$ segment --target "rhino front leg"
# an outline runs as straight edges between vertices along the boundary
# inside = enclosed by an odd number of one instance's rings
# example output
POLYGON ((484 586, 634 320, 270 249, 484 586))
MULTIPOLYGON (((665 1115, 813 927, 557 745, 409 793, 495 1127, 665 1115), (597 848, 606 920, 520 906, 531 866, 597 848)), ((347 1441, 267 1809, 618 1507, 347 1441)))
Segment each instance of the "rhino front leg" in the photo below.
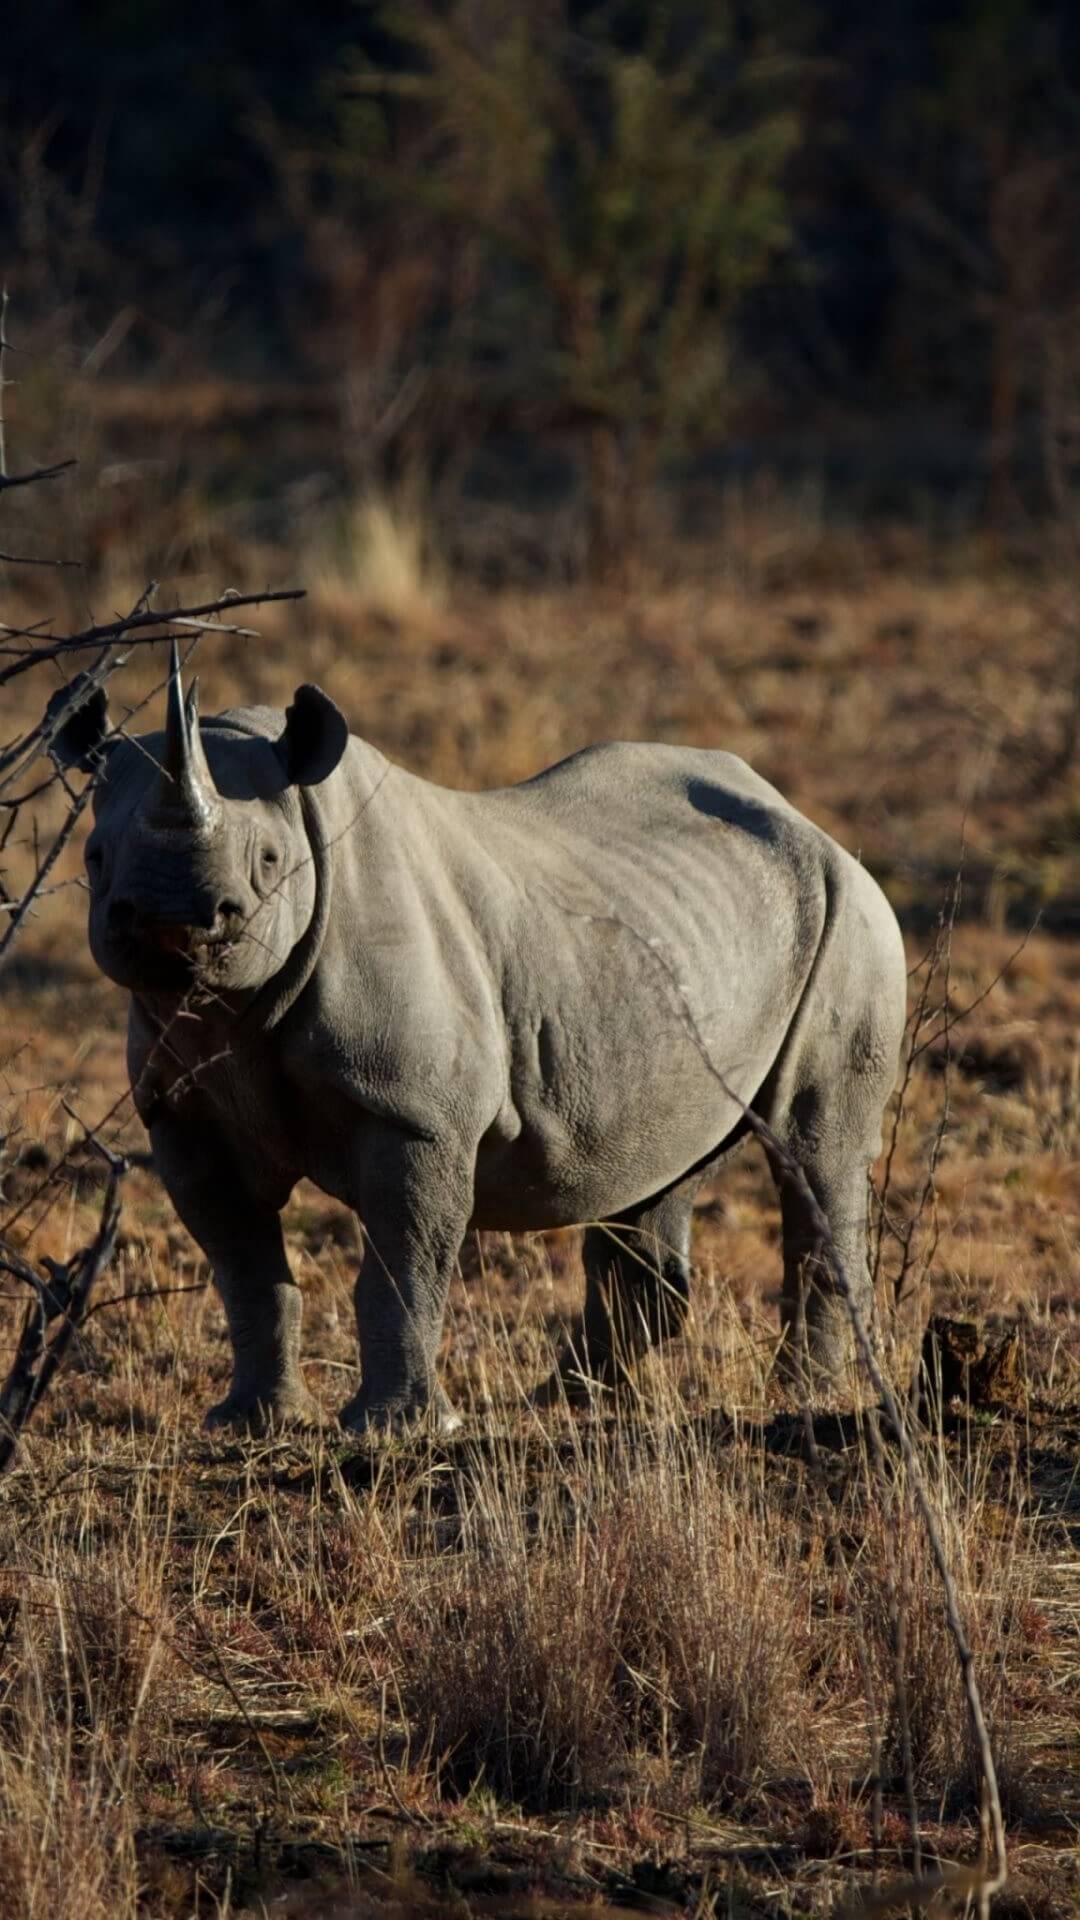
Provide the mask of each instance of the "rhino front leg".
POLYGON ((233 1351, 233 1377, 229 1394, 206 1414, 207 1427, 229 1426, 257 1432, 278 1424, 318 1425, 321 1413, 303 1381, 300 1365, 301 1294, 287 1263, 278 1208, 268 1196, 254 1192, 249 1178, 207 1116, 193 1114, 189 1120, 160 1107, 149 1128, 155 1163, 180 1219, 208 1257, 224 1307, 233 1351))
POLYGON ((399 1138, 372 1155, 358 1180, 355 1204, 364 1230, 364 1253, 355 1295, 361 1367, 361 1388, 340 1412, 341 1425, 353 1432, 395 1429, 430 1420, 441 1433, 452 1432, 460 1423, 437 1380, 436 1367, 449 1286, 472 1209, 472 1167, 464 1164, 458 1149, 433 1141, 399 1138))

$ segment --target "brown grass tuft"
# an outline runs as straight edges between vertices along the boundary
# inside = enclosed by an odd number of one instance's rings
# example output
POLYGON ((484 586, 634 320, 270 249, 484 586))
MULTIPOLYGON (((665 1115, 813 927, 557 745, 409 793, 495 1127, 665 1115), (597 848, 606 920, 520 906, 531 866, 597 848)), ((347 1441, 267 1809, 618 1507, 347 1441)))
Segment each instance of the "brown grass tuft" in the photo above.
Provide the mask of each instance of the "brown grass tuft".
POLYGON ((717 1463, 671 1431, 649 1431, 643 1443, 655 1456, 644 1465, 633 1458, 640 1436, 622 1436, 613 1454, 591 1454, 571 1499, 544 1490, 530 1509, 503 1487, 486 1490, 483 1524, 451 1565, 433 1568, 431 1584, 416 1592, 396 1642, 404 1700, 418 1732, 459 1792, 482 1779, 493 1790, 530 1806, 555 1807, 608 1800, 626 1791, 628 1780, 667 1803, 748 1801, 765 1780, 808 1765, 817 1744, 809 1665, 807 1582, 782 1517, 754 1494, 741 1463, 717 1463))

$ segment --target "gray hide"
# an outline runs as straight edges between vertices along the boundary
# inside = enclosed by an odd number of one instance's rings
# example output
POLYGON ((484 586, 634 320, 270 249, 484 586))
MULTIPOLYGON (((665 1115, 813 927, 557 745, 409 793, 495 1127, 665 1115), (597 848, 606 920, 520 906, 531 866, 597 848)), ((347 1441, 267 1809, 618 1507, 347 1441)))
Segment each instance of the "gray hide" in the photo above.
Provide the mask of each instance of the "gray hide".
MULTIPOLYGON (((642 743, 596 745, 514 788, 477 794, 443 790, 387 762, 315 687, 300 687, 288 714, 256 707, 200 723, 174 663, 166 733, 109 742, 102 699, 56 749, 70 763, 93 764, 98 738, 106 761, 88 853, 91 947, 102 970, 130 990, 129 1071, 158 1169, 182 1220, 211 1260, 235 1352, 233 1387, 209 1420, 249 1425, 315 1413, 299 1368, 301 1300, 285 1257, 279 1213, 301 1175, 357 1211, 365 1248, 356 1294, 362 1385, 340 1417, 353 1430, 434 1414, 445 1427, 453 1418, 435 1378, 446 1293, 464 1234, 472 1227, 527 1231, 587 1221, 585 1312, 566 1343, 563 1380, 615 1380, 649 1344, 678 1329, 686 1307, 693 1194, 745 1132, 744 1101, 800 1160, 867 1311, 866 1180, 894 1077, 905 1012, 905 961, 895 917, 869 874, 733 755, 642 743)), ((781 1180, 787 1366, 820 1387, 843 1379, 846 1314, 798 1193, 781 1180)))

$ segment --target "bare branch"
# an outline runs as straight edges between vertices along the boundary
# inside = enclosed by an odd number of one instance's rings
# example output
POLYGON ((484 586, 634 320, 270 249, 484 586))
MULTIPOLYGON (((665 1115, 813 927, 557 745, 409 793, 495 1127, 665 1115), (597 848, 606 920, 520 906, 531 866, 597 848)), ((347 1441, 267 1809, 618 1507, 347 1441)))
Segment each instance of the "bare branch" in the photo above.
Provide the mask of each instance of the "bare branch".
POLYGON ((81 568, 82 563, 76 560, 29 556, 0 551, 0 563, 11 565, 33 566, 51 568, 81 568))
POLYGON ((7 1470, 14 1457, 21 1434, 47 1390, 86 1312, 93 1287, 113 1256, 120 1219, 119 1188, 128 1166, 120 1156, 109 1155, 111 1165, 96 1238, 64 1265, 50 1262, 48 1284, 6 1247, 1 1262, 8 1271, 34 1285, 36 1297, 26 1317, 14 1361, 0 1393, 0 1474, 7 1470), (48 1328, 58 1319, 61 1324, 49 1341, 48 1328))
POLYGON ((18 474, 10 475, 6 474, 0 475, 0 491, 32 484, 56 478, 77 465, 75 458, 69 458, 50 466, 34 468, 18 474))
POLYGON ((30 885, 19 902, 0 944, 0 968, 9 954, 18 931, 37 898, 41 895, 45 880, 71 838, 93 792, 93 781, 89 783, 74 800, 48 852, 42 860, 30 885))
POLYGON ((0 645, 0 654, 16 653, 16 658, 0 674, 0 686, 33 667, 88 647, 117 642, 138 643, 140 637, 153 644, 173 636, 156 630, 178 624, 200 632, 216 632, 238 637, 253 637, 251 630, 221 623, 218 616, 232 608, 293 601, 304 597, 304 589, 265 589, 258 593, 242 594, 229 591, 214 600, 191 607, 179 606, 164 610, 141 607, 110 622, 94 625, 72 636, 59 636, 38 626, 33 629, 16 629, 0 623, 0 631, 13 639, 33 638, 33 650, 25 652, 0 645))

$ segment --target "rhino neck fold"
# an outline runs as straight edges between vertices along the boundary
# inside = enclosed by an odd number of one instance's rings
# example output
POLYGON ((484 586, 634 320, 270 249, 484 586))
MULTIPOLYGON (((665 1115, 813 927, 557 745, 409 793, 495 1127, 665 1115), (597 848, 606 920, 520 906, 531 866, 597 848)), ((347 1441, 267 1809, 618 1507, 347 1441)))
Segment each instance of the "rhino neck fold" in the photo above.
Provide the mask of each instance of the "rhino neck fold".
POLYGON ((316 967, 324 941, 331 908, 333 869, 332 847, 314 789, 300 789, 300 803, 306 838, 314 868, 316 888, 314 909, 306 931, 292 949, 284 965, 256 994, 239 1016, 237 1026, 239 1033, 245 1036, 267 1032, 278 1025, 306 987, 316 967))

